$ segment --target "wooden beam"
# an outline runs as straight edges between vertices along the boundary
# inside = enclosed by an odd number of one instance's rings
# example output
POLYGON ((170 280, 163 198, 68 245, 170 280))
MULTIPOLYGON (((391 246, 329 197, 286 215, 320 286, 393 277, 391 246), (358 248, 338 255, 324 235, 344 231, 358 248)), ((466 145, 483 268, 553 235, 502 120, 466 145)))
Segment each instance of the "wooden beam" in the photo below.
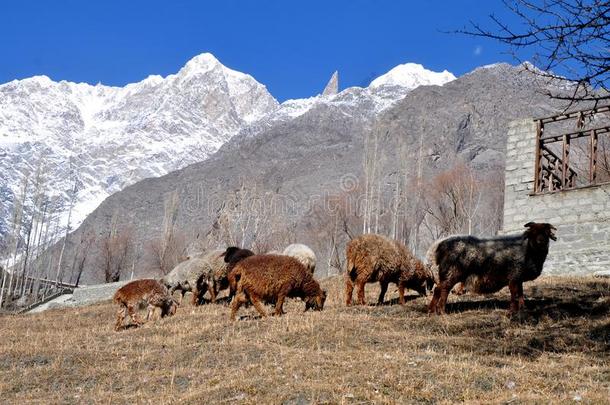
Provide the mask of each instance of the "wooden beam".
POLYGON ((562 171, 562 189, 567 188, 569 184, 569 172, 568 174, 569 166, 570 140, 571 138, 564 134, 563 139, 563 148, 562 171))
POLYGON ((595 184, 596 180, 597 164, 597 160, 598 138, 598 133, 594 128, 591 132, 590 143, 590 161, 589 180, 590 184, 595 184))
POLYGON ((544 129, 544 126, 542 122, 538 121, 536 124, 536 146, 535 155, 535 173, 534 192, 541 192, 543 183, 541 176, 542 176, 541 169, 542 169, 541 164, 541 140, 544 129))
POLYGON ((556 122, 569 119, 573 119, 578 118, 581 116, 593 115, 599 113, 606 112, 610 111, 610 105, 605 106, 601 106, 596 108, 585 110, 579 110, 547 117, 539 118, 535 119, 543 124, 552 122, 556 122))
POLYGON ((610 126, 601 126, 603 127, 598 127, 586 130, 577 131, 564 134, 554 135, 545 137, 541 140, 543 144, 545 144, 562 141, 563 139, 563 135, 566 135, 572 139, 578 139, 578 138, 590 136, 590 131, 595 130, 598 135, 610 132, 610 126))

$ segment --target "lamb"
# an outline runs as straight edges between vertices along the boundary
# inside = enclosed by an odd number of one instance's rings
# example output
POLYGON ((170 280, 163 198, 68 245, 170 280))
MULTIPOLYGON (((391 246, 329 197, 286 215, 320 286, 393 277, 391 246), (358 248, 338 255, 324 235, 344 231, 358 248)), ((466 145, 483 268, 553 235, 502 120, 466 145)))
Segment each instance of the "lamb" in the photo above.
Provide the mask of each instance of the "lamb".
POLYGON ((427 288, 431 288, 433 280, 432 275, 419 259, 414 256, 402 243, 377 234, 365 234, 355 238, 348 243, 346 250, 347 267, 345 276, 346 288, 346 306, 352 305, 352 298, 354 283, 358 288, 358 301, 359 305, 365 305, 365 283, 380 282, 381 289, 377 303, 382 305, 389 283, 394 283, 398 285, 399 295, 399 304, 404 305, 404 292, 405 288, 413 289, 421 295, 426 295, 427 288))
POLYGON ((144 323, 140 318, 137 313, 138 306, 143 302, 147 304, 147 311, 146 320, 148 321, 156 308, 161 308, 161 317, 174 315, 177 309, 178 303, 173 299, 168 290, 163 284, 156 280, 150 279, 134 280, 117 290, 113 297, 113 302, 119 305, 115 327, 116 332, 126 325, 124 325, 125 316, 129 315, 133 323, 137 325, 144 323))
POLYGON ((267 316, 262 303, 275 303, 274 315, 283 315, 283 305, 285 298, 300 298, 306 303, 305 311, 310 309, 322 310, 326 299, 326 292, 322 290, 319 284, 308 269, 295 258, 282 255, 257 255, 244 259, 235 266, 233 273, 237 281, 237 292, 231 303, 231 320, 235 320, 236 313, 243 304, 250 302, 263 317, 267 316))
POLYGON ((458 282, 464 283, 467 290, 472 293, 487 294, 496 292, 508 285, 511 295, 509 316, 518 311, 524 306, 523 282, 536 279, 541 273, 549 248, 549 240, 557 240, 554 233, 555 227, 548 223, 529 222, 524 226, 528 229, 521 234, 483 239, 468 235, 447 237, 433 244, 427 254, 427 261, 434 276, 436 285, 428 310, 438 314, 445 313, 446 300, 450 290, 458 282))
POLYGON ((316 262, 316 256, 313 250, 306 245, 302 244, 295 243, 290 245, 285 248, 282 254, 284 255, 293 257, 300 261, 312 274, 315 272, 316 262))

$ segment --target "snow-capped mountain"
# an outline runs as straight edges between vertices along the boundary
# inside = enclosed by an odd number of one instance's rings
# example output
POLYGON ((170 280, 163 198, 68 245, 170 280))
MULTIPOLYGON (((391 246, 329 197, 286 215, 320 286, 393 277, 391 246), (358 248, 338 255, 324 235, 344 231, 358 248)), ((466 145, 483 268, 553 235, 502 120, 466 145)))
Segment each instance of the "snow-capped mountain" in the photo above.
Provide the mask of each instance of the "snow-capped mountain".
POLYGON ((15 196, 19 195, 25 176, 29 177, 28 194, 32 200, 35 172, 46 183, 51 199, 51 211, 61 218, 60 228, 66 225, 70 191, 76 182, 75 201, 71 216, 71 227, 76 227, 108 196, 144 178, 157 177, 207 158, 238 133, 252 136, 279 121, 289 121, 318 106, 330 106, 350 112, 356 110, 367 115, 377 114, 403 98, 409 91, 421 85, 441 85, 456 78, 448 72, 436 73, 414 64, 401 65, 375 80, 366 88, 352 87, 335 94, 320 95, 306 99, 288 100, 280 105, 264 87, 251 76, 225 67, 212 54, 204 53, 190 60, 178 73, 164 77, 153 75, 139 82, 120 87, 54 81, 43 75, 0 85, 0 236, 7 234, 15 196))
POLYGON ((151 76, 142 81, 121 88, 62 81, 55 82, 43 75, 0 85, 0 198, 2 202, 0 232, 5 233, 14 197, 19 192, 24 176, 30 175, 29 189, 31 194, 33 176, 39 166, 52 194, 59 198, 55 208, 63 213, 67 211, 67 194, 76 178, 77 192, 71 223, 75 227, 107 196, 143 178, 158 176, 205 159, 242 128, 278 108, 278 102, 251 76, 226 68, 211 54, 206 53, 193 58, 176 74, 165 77, 151 76))
POLYGON ((399 87, 411 89, 424 85, 442 85, 457 78, 454 75, 446 70, 442 72, 435 72, 425 69, 422 65, 413 63, 407 63, 396 66, 387 73, 373 80, 369 87, 373 89, 378 89, 385 86, 392 87, 399 87))
MULTIPOLYGON (((278 121, 286 121, 301 116, 313 108, 322 105, 338 107, 358 107, 363 114, 378 114, 404 98, 410 91, 420 86, 429 85, 441 86, 456 79, 454 75, 446 70, 442 72, 436 72, 425 69, 421 64, 407 63, 395 67, 385 74, 373 80, 368 87, 349 87, 340 92, 328 94, 323 93, 313 97, 287 100, 282 103, 279 108, 263 119, 254 124, 256 128, 278 121)), ((331 82, 338 79, 336 71, 331 78, 331 82)), ((249 134, 254 134, 258 131, 249 128, 249 134)))

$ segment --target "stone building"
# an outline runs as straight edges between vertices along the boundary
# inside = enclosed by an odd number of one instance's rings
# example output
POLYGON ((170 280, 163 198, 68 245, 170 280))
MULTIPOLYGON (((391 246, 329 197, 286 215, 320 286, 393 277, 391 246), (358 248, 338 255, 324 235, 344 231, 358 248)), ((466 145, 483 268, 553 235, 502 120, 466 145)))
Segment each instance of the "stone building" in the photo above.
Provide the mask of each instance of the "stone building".
MULTIPOLYGON (((599 156, 597 137, 610 136, 610 128, 596 125, 592 128, 585 128, 577 112, 569 116, 564 114, 562 120, 572 118, 578 120, 575 132, 566 132, 567 125, 563 126, 560 134, 548 135, 544 133, 545 120, 527 119, 514 121, 509 124, 506 156, 504 215, 503 233, 521 232, 525 223, 531 221, 551 223, 557 227, 557 242, 552 242, 543 274, 587 274, 610 270, 610 184, 607 177, 601 176, 595 157, 599 156), (580 173, 576 168, 574 156, 579 151, 590 152, 580 173), (578 140, 582 145, 578 151, 574 147, 578 140), (579 174, 579 181, 574 181, 579 174)), ((547 123, 555 123, 553 116, 547 123)))

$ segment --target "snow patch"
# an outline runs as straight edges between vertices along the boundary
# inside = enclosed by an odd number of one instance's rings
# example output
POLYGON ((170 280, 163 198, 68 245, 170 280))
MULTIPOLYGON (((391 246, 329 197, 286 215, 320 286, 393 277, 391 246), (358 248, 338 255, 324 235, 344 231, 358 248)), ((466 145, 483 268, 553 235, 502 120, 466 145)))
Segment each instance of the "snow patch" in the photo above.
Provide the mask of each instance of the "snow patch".
POLYGON ((407 63, 396 66, 387 73, 377 78, 371 82, 369 88, 374 89, 383 86, 396 86, 411 89, 424 85, 436 85, 441 86, 448 82, 457 79, 454 75, 446 70, 442 72, 435 72, 425 69, 422 65, 413 63, 407 63))

